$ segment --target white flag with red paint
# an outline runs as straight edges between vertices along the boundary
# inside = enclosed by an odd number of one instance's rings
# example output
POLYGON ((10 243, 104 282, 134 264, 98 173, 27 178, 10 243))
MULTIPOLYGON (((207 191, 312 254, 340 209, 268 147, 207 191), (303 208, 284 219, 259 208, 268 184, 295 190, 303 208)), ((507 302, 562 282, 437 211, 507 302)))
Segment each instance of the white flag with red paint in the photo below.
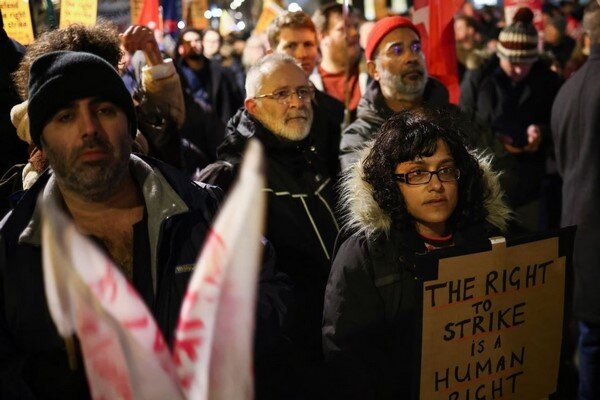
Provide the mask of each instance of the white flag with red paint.
POLYGON ((139 295, 109 258, 88 239, 79 233, 57 204, 51 200, 42 202, 42 245, 45 292, 50 312, 60 335, 68 339, 76 333, 80 341, 90 389, 94 399, 187 399, 211 400, 230 399, 243 400, 253 398, 252 356, 256 290, 258 278, 265 213, 264 178, 261 147, 257 142, 251 141, 239 178, 209 234, 189 285, 180 315, 172 357, 152 316, 139 295))
POLYGON ((183 394, 178 385, 168 349, 151 314, 140 297, 115 265, 95 244, 78 232, 73 224, 55 202, 43 202, 42 243, 44 281, 47 301, 51 315, 61 336, 69 338, 74 334, 78 334, 91 393, 94 399, 145 399, 156 398, 183 399, 183 394))
POLYGON ((266 210, 266 198, 263 189, 265 185, 261 148, 258 142, 250 141, 238 181, 220 212, 209 235, 190 282, 180 316, 173 352, 182 386, 190 399, 210 400, 253 399, 252 355, 256 291, 262 247, 261 242, 266 210))

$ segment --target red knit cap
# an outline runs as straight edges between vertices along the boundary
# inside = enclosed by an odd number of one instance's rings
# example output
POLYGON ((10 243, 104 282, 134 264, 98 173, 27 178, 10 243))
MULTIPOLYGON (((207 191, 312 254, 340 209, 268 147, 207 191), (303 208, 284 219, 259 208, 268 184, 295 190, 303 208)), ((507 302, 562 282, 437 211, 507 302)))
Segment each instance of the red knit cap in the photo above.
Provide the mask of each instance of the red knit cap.
POLYGON ((417 35, 420 38, 419 32, 413 23, 407 18, 400 16, 389 16, 391 17, 386 17, 378 21, 373 27, 368 37, 365 53, 366 59, 370 62, 378 45, 388 33, 398 28, 407 28, 413 30, 417 35))

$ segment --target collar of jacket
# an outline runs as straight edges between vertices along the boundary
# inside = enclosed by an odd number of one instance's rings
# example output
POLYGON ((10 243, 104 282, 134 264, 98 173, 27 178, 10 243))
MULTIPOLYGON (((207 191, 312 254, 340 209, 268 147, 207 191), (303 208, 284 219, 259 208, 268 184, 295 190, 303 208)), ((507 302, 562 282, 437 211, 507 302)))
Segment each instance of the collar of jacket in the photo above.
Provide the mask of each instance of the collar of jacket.
MULTIPOLYGON (((163 222, 167 218, 190 211, 188 206, 174 190, 163 175, 139 157, 131 154, 129 167, 132 174, 142 191, 146 207, 151 259, 151 268, 154 291, 156 287, 157 253, 160 229, 163 222)), ((29 223, 19 236, 18 242, 41 246, 41 219, 39 207, 36 205, 29 223)), ((41 197, 46 198, 52 198, 62 201, 62 196, 60 192, 53 173, 41 191, 41 197)))
MULTIPOLYGON (((373 140, 365 148, 361 150, 359 160, 350 168, 343 173, 340 188, 340 204, 343 205, 342 216, 344 228, 350 232, 362 232, 368 237, 378 234, 390 235, 393 225, 391 216, 381 208, 372 196, 372 186, 363 180, 363 163, 373 145, 373 140)), ((512 212, 502 198, 502 192, 498 178, 498 174, 492 171, 491 167, 492 157, 481 153, 473 153, 484 173, 484 182, 488 188, 488 195, 484 200, 484 205, 487 212, 486 222, 501 231, 506 231, 509 222, 512 217, 512 212)))
POLYGON ((217 151, 218 159, 222 159, 234 163, 239 162, 244 151, 246 143, 249 138, 254 137, 258 139, 264 147, 266 153, 269 157, 280 153, 288 155, 293 153, 300 154, 302 150, 306 149, 310 146, 311 142, 310 136, 300 141, 292 141, 281 139, 271 132, 255 118, 246 109, 240 109, 232 119, 227 124, 225 141, 219 146, 217 151))

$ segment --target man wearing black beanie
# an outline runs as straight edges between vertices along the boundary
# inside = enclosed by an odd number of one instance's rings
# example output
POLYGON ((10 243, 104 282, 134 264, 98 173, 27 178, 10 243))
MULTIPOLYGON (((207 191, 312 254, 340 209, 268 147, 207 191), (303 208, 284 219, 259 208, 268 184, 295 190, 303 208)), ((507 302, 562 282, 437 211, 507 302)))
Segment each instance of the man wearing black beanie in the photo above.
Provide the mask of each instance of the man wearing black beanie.
POLYGON ((0 224, 0 399, 43 398, 80 399, 90 397, 82 361, 74 371, 68 365, 65 346, 50 318, 45 298, 41 262, 41 226, 36 201, 38 196, 53 197, 62 204, 80 232, 92 238, 103 248, 140 294, 154 315, 167 341, 171 343, 182 299, 191 270, 180 266, 193 265, 222 195, 218 189, 193 183, 166 164, 132 155, 131 148, 136 129, 136 118, 131 97, 115 69, 102 59, 89 53, 60 51, 43 54, 32 63, 30 72, 28 113, 32 140, 47 156, 52 171, 45 171, 0 224))

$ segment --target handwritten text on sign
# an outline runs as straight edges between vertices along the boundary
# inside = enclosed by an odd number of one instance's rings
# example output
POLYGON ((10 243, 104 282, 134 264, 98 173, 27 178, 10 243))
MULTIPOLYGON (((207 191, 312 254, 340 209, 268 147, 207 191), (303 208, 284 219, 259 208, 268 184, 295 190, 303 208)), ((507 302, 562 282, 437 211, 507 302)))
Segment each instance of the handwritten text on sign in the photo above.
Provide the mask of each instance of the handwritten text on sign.
POLYGON ((494 244, 492 251, 439 260, 438 280, 424 282, 423 299, 423 337, 421 369, 421 399, 469 400, 520 399, 543 399, 555 391, 560 349, 563 311, 565 258, 558 258, 558 238, 553 238, 510 247, 502 240, 494 244))
POLYGON ((26 45, 34 41, 34 35, 32 27, 30 11, 28 2, 21 0, 0 0, 0 8, 5 29, 9 37, 24 45, 26 45))
POLYGON ((92 26, 96 24, 97 10, 97 0, 62 0, 61 4, 60 21, 60 28, 65 28, 72 24, 80 24, 88 26, 92 26))

